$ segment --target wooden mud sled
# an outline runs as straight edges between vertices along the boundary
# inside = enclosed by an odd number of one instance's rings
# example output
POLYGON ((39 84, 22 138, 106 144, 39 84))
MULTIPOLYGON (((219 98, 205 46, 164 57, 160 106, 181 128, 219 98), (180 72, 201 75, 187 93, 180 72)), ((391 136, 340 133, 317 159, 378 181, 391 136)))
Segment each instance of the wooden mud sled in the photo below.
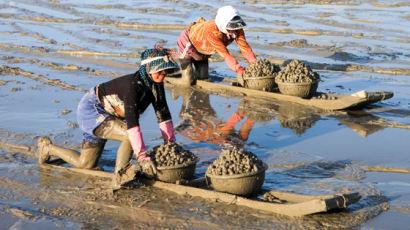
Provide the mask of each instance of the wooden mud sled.
MULTIPOLYGON (((360 109, 371 104, 388 99, 392 98, 394 94, 391 92, 382 91, 372 92, 360 91, 351 95, 336 94, 332 94, 317 92, 312 98, 308 99, 281 94, 277 88, 272 92, 250 89, 239 86, 235 80, 216 77, 210 77, 210 81, 198 80, 196 82, 192 87, 197 90, 202 90, 210 93, 221 94, 240 97, 250 97, 266 99, 271 99, 296 103, 308 106, 312 106, 320 109, 333 111, 334 110, 360 109)), ((176 78, 170 77, 165 78, 165 82, 172 85, 176 85, 176 78)))
MULTIPOLYGON (((215 191, 207 188, 206 182, 204 178, 198 178, 184 183, 184 185, 180 184, 174 184, 157 181, 146 178, 135 172, 138 168, 138 166, 133 165, 133 173, 127 173, 131 180, 136 180, 143 184, 170 191, 182 195, 189 195, 194 197, 198 197, 212 201, 219 202, 223 202, 232 205, 236 205, 263 211, 294 217, 327 212, 331 210, 343 209, 359 201, 361 196, 358 192, 350 193, 323 195, 304 195, 288 192, 270 190, 262 191, 259 195, 267 194, 275 198, 273 202, 264 201, 255 197, 248 198, 230 194, 215 191)), ((59 166, 52 164, 45 164, 44 167, 49 167, 61 171, 75 172, 95 176, 112 179, 113 173, 95 170, 71 168, 59 166)))

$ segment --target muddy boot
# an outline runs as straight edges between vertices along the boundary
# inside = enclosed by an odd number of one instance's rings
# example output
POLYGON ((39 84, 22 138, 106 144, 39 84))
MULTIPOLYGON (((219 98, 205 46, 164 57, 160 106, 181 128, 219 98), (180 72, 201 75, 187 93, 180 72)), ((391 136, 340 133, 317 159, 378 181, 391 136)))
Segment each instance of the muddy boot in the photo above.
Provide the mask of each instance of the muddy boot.
POLYGON ((116 119, 106 119, 95 131, 95 133, 99 138, 121 141, 121 143, 117 152, 115 169, 114 170, 114 176, 112 180, 112 186, 113 190, 117 190, 121 188, 122 185, 127 183, 133 180, 135 176, 135 170, 133 170, 134 167, 130 163, 133 151, 131 144, 128 138, 126 124, 122 120, 116 119))
POLYGON ((182 86, 188 87, 189 86, 194 85, 196 84, 196 80, 193 73, 192 61, 188 59, 182 59, 180 60, 181 66, 181 73, 182 75, 180 79, 176 79, 175 82, 175 84, 182 86))
POLYGON ((113 190, 117 190, 121 188, 122 186, 123 185, 131 181, 135 178, 136 173, 135 172, 135 165, 131 165, 130 162, 132 157, 132 153, 133 153, 132 147, 127 137, 121 144, 117 152, 116 163, 114 171, 114 176, 112 182, 112 186, 113 190))
POLYGON ((52 144, 51 140, 47 137, 40 137, 38 140, 37 148, 38 150, 38 162, 39 164, 43 164, 47 162, 50 158, 49 151, 49 145, 52 144))
MULTIPOLYGON (((71 165, 77 168, 91 169, 95 166, 102 153, 105 144, 105 140, 101 140, 97 143, 91 143, 84 140, 82 146, 81 154, 75 151, 70 149, 66 149, 52 144, 47 144, 47 147, 42 149, 48 149, 48 155, 56 156, 60 158, 71 165)), ((42 155, 45 156, 45 154, 42 155)), ((39 160, 40 162, 40 157, 39 160)))
POLYGON ((198 61, 194 62, 195 70, 197 77, 197 79, 202 80, 208 80, 209 78, 209 67, 208 60, 204 60, 202 61, 198 61))

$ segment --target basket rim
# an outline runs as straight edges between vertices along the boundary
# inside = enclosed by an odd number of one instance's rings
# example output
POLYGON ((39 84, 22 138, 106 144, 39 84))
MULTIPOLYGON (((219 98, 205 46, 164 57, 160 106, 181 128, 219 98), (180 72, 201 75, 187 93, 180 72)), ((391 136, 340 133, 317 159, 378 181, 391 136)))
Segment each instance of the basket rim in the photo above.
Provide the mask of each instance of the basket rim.
POLYGON ((207 172, 204 174, 208 177, 218 179, 234 179, 247 177, 256 175, 264 172, 268 169, 268 165, 265 163, 263 163, 263 168, 260 170, 256 172, 245 173, 241 174, 229 175, 214 175, 210 174, 207 172))
POLYGON ((246 80, 256 80, 265 79, 269 79, 276 78, 276 75, 272 75, 274 76, 269 76, 255 77, 245 77, 244 75, 243 79, 246 80))
POLYGON ((275 84, 276 82, 279 86, 280 84, 283 85, 309 85, 317 83, 321 80, 317 79, 319 80, 315 80, 311 82, 294 82, 296 83, 290 82, 284 82, 280 81, 277 79, 275 79, 275 84))
POLYGON ((178 164, 173 166, 160 166, 156 167, 158 171, 159 170, 165 170, 178 169, 187 167, 198 163, 199 159, 197 156, 195 160, 190 162, 187 165, 186 163, 182 164, 178 164))

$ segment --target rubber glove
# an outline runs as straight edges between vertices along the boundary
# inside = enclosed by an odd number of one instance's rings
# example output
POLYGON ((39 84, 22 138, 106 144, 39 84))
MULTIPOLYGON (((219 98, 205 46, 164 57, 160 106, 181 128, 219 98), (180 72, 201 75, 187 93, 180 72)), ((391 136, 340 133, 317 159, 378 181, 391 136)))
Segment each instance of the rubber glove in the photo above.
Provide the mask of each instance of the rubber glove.
POLYGON ((128 136, 129 139, 135 155, 136 155, 136 158, 139 163, 143 168, 143 169, 147 170, 151 169, 154 174, 156 174, 157 170, 154 163, 149 156, 146 155, 146 148, 143 139, 141 131, 139 125, 134 127, 127 130, 128 136))
POLYGON ((130 140, 134 153, 135 154, 137 158, 141 155, 146 153, 146 148, 143 139, 141 131, 139 126, 136 126, 127 130, 129 140, 130 140))
POLYGON ((244 87, 245 85, 244 86, 245 83, 244 78, 244 74, 240 73, 237 73, 237 81, 240 86, 244 87))
POLYGON ((165 141, 166 142, 170 142, 168 141, 175 142, 176 139, 174 133, 173 125, 172 120, 169 120, 159 123, 159 126, 163 137, 165 141))
POLYGON ((229 67, 230 68, 236 72, 238 75, 238 73, 245 74, 245 71, 236 60, 233 56, 229 54, 225 57, 225 61, 229 67))
POLYGON ((244 51, 243 55, 249 64, 250 63, 251 63, 257 60, 255 55, 252 50, 250 50, 245 52, 244 51))
POLYGON ((154 162, 152 161, 151 157, 147 156, 144 153, 144 155, 137 158, 137 160, 143 169, 143 172, 148 172, 150 169, 153 175, 157 174, 157 169, 154 162))

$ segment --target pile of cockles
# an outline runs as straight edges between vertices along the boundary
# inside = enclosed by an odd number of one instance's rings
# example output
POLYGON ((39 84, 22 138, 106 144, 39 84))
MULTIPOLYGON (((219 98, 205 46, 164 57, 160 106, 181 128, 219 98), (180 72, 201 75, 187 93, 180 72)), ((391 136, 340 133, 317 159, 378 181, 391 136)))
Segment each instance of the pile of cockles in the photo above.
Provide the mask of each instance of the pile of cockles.
POLYGON ((309 83, 317 81, 321 78, 320 77, 317 73, 312 71, 311 68, 304 63, 296 59, 291 62, 283 69, 277 74, 276 78, 276 82, 291 83, 309 83))
POLYGON ((280 67, 279 66, 272 63, 269 60, 265 59, 258 59, 258 60, 251 63, 244 68, 246 72, 244 76, 245 78, 262 77, 270 77, 274 76, 280 71, 280 67))
POLYGON ((262 161, 258 159, 256 155, 251 152, 245 150, 240 148, 234 147, 231 149, 227 149, 222 151, 221 156, 210 165, 207 170, 207 174, 221 176, 225 176, 243 174, 257 172, 264 169, 264 165, 262 161))
POLYGON ((180 165, 187 165, 197 160, 199 158, 198 157, 188 150, 186 150, 180 145, 174 142, 168 142, 163 144, 162 144, 153 148, 149 153, 149 155, 153 160, 157 167, 173 166, 180 165))

